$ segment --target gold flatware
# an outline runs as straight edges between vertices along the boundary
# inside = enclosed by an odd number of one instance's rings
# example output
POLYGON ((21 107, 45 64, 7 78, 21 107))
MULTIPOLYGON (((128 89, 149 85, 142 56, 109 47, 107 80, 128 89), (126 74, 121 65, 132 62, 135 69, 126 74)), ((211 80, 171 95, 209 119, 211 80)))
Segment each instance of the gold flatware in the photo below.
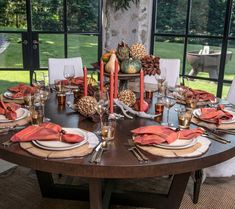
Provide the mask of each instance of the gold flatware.
POLYGON ((1 144, 5 147, 8 147, 12 145, 13 143, 10 139, 6 141, 1 144))
POLYGON ((212 131, 210 131, 210 134, 218 139, 221 139, 219 140, 223 141, 227 143, 231 143, 231 141, 224 138, 216 134, 212 131))
POLYGON ((101 141, 97 146, 92 154, 92 156, 90 160, 89 161, 90 163, 94 163, 95 162, 100 149, 102 145, 101 141))
POLYGON ((140 163, 143 163, 144 161, 142 157, 138 154, 134 147, 130 147, 132 148, 127 149, 133 153, 133 154, 137 159, 140 163))

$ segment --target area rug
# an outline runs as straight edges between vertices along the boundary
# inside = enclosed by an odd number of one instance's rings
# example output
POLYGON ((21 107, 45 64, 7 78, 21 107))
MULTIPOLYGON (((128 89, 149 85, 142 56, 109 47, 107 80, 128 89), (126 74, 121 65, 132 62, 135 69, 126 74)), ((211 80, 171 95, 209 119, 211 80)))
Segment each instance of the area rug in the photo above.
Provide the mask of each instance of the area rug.
MULTIPOLYGON (((9 209, 27 208, 32 209, 88 209, 89 207, 88 203, 84 202, 65 200, 52 199, 42 198, 40 192, 36 177, 35 172, 27 168, 19 166, 8 175, 0 175, 0 195, 1 199, 0 204, 0 208, 9 209)), ((180 209, 235 209, 235 176, 228 178, 207 178, 202 186, 198 204, 192 204, 192 198, 193 184, 192 180, 189 181, 180 209)), ((146 182, 129 180, 124 182, 119 182, 119 187, 128 189, 132 187, 131 189, 156 191, 158 189, 157 185, 164 189, 168 188, 169 179, 165 176, 164 180, 156 178, 146 179, 146 182)), ((54 177, 56 181, 61 182, 66 181, 67 176, 55 175, 54 177)), ((136 207, 130 207, 113 205, 110 209, 136 209, 136 207)), ((70 182, 73 184, 81 183, 80 179, 75 178, 70 182)), ((138 208, 141 209, 148 209, 146 208, 138 208)))

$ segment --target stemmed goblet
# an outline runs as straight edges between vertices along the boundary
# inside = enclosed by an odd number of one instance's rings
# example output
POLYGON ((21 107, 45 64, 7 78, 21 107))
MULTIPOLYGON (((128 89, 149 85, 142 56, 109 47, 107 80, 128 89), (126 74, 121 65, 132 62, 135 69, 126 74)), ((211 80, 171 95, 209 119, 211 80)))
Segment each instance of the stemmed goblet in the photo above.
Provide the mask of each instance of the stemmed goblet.
POLYGON ((106 92, 97 91, 99 92, 95 92, 94 96, 96 99, 98 103, 97 102, 96 110, 99 115, 100 119, 100 129, 97 133, 101 134, 101 130, 103 125, 103 116, 107 111, 109 107, 109 100, 108 93, 106 92))
POLYGON ((160 75, 156 74, 155 77, 155 78, 157 82, 157 86, 158 92, 161 96, 166 96, 164 95, 165 93, 167 84, 166 80, 166 76, 161 74, 160 75))
POLYGON ((32 81, 32 85, 39 91, 39 90, 44 89, 45 85, 45 77, 44 72, 34 72, 34 77, 32 81))
POLYGON ((64 66, 64 70, 63 72, 64 78, 68 80, 69 95, 69 97, 71 93, 72 95, 71 86, 71 81, 75 76, 75 70, 73 65, 66 65, 64 66))
POLYGON ((170 108, 174 106, 176 102, 173 98, 172 98, 167 97, 163 98, 163 103, 164 105, 167 109, 167 125, 169 126, 173 126, 173 124, 170 124, 169 121, 169 114, 170 108))

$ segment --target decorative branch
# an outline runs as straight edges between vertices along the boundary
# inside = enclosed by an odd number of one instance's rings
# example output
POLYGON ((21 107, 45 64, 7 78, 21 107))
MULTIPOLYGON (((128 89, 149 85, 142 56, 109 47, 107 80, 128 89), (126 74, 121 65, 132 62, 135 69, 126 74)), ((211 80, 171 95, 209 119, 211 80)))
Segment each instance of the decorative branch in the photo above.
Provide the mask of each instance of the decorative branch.
POLYGON ((130 3, 132 2, 136 4, 136 5, 138 4, 140 0, 111 0, 112 4, 117 12, 118 10, 122 9, 120 10, 128 10, 130 7, 130 3))

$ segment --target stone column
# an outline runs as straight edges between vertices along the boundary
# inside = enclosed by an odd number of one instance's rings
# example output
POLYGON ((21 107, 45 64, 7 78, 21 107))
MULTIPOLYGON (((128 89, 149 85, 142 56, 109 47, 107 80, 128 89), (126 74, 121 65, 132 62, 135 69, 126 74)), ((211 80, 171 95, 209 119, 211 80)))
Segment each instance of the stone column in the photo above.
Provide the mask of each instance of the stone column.
POLYGON ((118 43, 122 41, 122 40, 129 44, 129 46, 135 43, 140 43, 144 44, 148 52, 150 48, 151 26, 152 14, 152 0, 142 0, 136 5, 135 3, 131 3, 131 8, 127 10, 121 10, 115 11, 111 4, 110 0, 104 0, 103 3, 103 49, 109 49, 116 48, 118 43))

